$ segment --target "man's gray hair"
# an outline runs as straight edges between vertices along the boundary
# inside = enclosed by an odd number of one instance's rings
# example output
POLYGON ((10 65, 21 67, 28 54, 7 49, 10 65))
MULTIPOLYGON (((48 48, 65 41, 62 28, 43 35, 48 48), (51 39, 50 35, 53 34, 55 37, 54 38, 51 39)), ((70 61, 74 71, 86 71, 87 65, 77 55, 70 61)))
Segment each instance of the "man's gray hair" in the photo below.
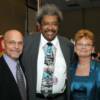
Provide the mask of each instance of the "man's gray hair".
POLYGON ((50 15, 50 16, 54 15, 58 16, 58 19, 60 23, 63 19, 62 13, 58 7, 56 5, 52 4, 47 4, 43 6, 38 10, 36 17, 36 19, 38 24, 41 24, 42 18, 46 15, 50 15))

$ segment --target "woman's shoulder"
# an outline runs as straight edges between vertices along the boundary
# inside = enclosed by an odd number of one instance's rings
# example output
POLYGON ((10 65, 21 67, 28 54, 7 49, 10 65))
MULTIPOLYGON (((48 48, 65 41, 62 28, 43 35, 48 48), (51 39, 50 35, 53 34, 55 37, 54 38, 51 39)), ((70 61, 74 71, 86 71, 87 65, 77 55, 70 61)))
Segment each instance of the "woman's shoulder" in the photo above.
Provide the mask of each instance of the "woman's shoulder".
POLYGON ((97 75, 99 73, 100 75, 100 62, 95 60, 91 61, 94 63, 94 66, 96 70, 97 75))
POLYGON ((95 67, 98 68, 100 68, 100 61, 95 60, 91 61, 95 63, 95 67))
POLYGON ((100 87, 100 62, 95 60, 93 61, 95 64, 95 70, 96 68, 95 73, 96 77, 95 78, 97 86, 98 87, 100 87))

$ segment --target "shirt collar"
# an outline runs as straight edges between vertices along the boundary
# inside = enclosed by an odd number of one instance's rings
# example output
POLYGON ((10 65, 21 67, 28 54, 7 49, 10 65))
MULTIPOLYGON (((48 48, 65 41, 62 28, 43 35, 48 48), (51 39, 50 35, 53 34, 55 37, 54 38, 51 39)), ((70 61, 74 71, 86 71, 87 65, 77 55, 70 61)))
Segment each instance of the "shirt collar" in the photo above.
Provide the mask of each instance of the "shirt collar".
POLYGON ((12 67, 16 66, 17 63, 18 62, 14 60, 9 57, 8 55, 4 54, 3 56, 5 60, 8 65, 8 66, 12 67))
MULTIPOLYGON (((58 43, 59 42, 58 37, 57 35, 51 42, 56 48, 58 43)), ((41 44, 42 48, 46 43, 50 42, 46 40, 42 34, 41 35, 41 44)))

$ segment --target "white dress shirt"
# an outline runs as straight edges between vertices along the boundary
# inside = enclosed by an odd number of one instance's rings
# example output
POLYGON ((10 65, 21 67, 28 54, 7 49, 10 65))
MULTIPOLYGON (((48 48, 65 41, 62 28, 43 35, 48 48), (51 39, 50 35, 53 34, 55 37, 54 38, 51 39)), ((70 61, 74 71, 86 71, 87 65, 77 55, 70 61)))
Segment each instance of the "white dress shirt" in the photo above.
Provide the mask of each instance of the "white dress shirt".
MULTIPOLYGON (((66 75, 67 69, 67 65, 65 61, 64 57, 61 50, 58 38, 57 36, 53 41, 51 41, 54 46, 55 46, 56 50, 56 54, 55 63, 54 67, 55 67, 53 79, 53 94, 56 93, 63 93, 63 92, 65 88, 65 82, 67 74, 66 75)), ((48 42, 43 36, 42 34, 41 37, 39 48, 38 58, 37 65, 37 93, 41 93, 41 85, 43 72, 43 68, 45 67, 44 61, 45 55, 43 49, 43 48, 46 44, 48 42)))

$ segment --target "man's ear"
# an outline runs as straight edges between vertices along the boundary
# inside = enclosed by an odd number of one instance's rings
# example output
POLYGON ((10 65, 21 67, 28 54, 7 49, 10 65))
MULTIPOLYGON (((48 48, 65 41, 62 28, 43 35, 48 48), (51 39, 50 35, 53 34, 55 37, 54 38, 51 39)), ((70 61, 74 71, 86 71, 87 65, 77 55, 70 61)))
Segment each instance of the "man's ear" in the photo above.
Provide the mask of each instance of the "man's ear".
POLYGON ((5 49, 5 41, 3 40, 2 39, 1 44, 3 49, 5 49))
POLYGON ((37 22, 36 27, 37 32, 40 32, 41 28, 40 24, 38 23, 37 22))

